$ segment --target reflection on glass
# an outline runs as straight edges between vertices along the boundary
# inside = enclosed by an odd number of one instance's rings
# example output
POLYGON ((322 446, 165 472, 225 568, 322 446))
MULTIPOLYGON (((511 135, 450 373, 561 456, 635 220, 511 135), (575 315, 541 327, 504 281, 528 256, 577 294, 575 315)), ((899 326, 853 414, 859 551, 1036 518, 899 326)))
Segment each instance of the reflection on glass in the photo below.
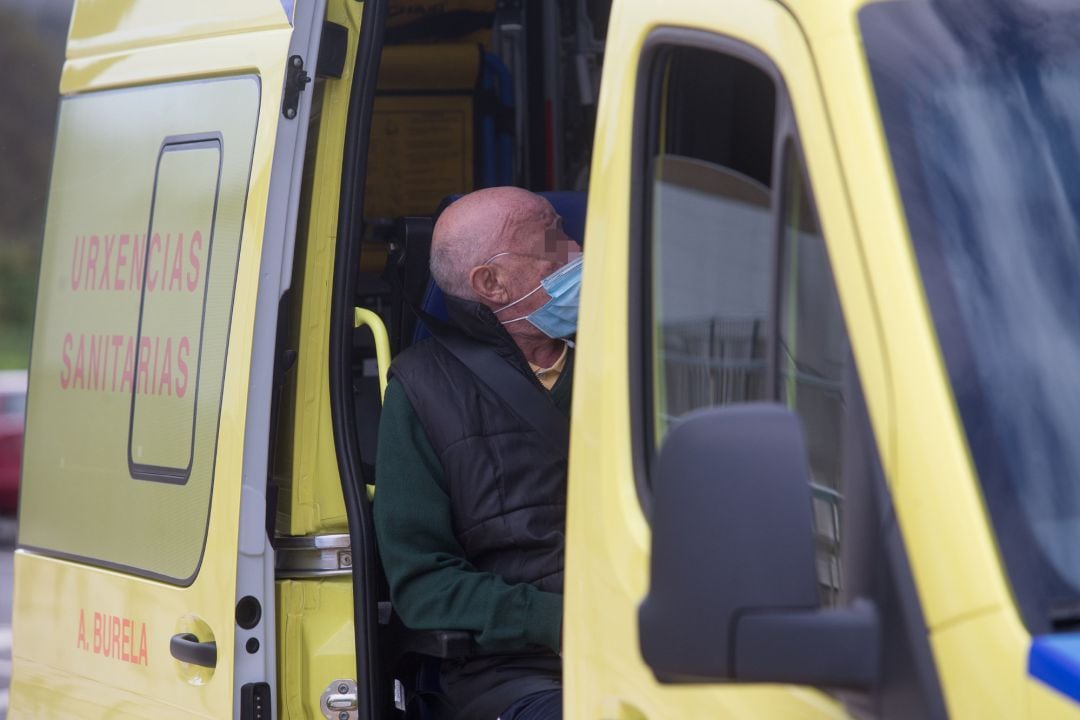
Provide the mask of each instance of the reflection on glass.
POLYGON ((823 602, 832 606, 837 602, 842 584, 840 557, 840 534, 843 497, 841 466, 845 406, 844 390, 850 355, 847 335, 823 238, 818 227, 798 156, 790 142, 785 150, 783 225, 781 257, 778 381, 779 398, 801 418, 810 462, 814 528, 817 544, 818 577, 823 602))
POLYGON ((172 144, 162 150, 157 172, 150 225, 146 240, 143 292, 135 357, 129 460, 132 477, 175 483, 186 482, 191 466, 198 401, 198 379, 206 286, 222 154, 218 140, 172 144))
POLYGON ((1063 2, 1037 2, 1004 4, 909 5, 893 3, 867 7, 860 16, 889 145, 911 233, 953 388, 995 530, 1025 621, 1034 632, 1045 632, 1063 607, 1074 605, 1080 596, 1080 450, 1075 428, 1080 412, 1080 385, 1074 379, 1080 363, 1080 282, 1080 52, 1076 44, 1080 14, 1063 2))
POLYGON ((663 376, 657 378, 657 445, 670 421, 696 408, 762 398, 765 392, 766 350, 766 326, 769 304, 771 250, 769 192, 763 185, 732 170, 705 161, 670 155, 658 158, 653 197, 653 314, 658 356, 657 368, 663 368, 663 376))

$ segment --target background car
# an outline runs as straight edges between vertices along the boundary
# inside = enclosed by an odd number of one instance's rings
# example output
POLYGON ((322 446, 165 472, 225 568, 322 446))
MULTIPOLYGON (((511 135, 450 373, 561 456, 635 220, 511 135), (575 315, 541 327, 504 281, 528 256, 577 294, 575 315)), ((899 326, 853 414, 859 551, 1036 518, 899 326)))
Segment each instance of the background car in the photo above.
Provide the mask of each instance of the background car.
POLYGON ((26 400, 27 373, 24 369, 12 371, 0 371, 0 514, 14 513, 17 506, 18 489, 20 473, 26 400))

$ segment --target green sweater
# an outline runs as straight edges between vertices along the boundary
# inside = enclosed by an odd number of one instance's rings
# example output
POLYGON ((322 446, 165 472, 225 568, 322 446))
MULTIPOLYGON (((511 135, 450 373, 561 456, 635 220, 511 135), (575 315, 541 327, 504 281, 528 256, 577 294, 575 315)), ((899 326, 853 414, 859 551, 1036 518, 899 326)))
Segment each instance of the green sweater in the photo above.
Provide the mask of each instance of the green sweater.
MULTIPOLYGON (((560 652, 562 595, 541 591, 528 583, 510 585, 499 576, 478 570, 465 559, 463 549, 454 534, 450 499, 445 486, 441 465, 401 384, 391 378, 386 390, 380 423, 376 467, 375 525, 381 559, 388 579, 393 607, 407 627, 420 630, 464 630, 474 632, 477 643, 488 650, 511 651, 538 644, 560 652)), ((557 407, 569 414, 571 379, 570 363, 551 391, 557 407)))

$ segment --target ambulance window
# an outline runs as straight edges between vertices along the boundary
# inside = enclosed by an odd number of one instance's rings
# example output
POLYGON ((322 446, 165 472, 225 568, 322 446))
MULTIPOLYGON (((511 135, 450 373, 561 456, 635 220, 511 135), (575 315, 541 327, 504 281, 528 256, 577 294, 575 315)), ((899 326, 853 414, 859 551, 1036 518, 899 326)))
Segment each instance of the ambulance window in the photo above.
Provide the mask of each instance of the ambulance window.
POLYGON ((187 481, 191 470, 198 397, 204 314, 207 287, 192 266, 183 278, 181 263, 166 262, 187 250, 190 254, 203 253, 210 264, 222 158, 220 138, 165 143, 160 154, 151 205, 150 228, 144 239, 142 293, 133 365, 137 376, 131 387, 132 403, 128 449, 129 470, 133 478, 182 484, 187 481), (186 223, 201 229, 189 234, 186 247, 184 233, 170 231, 186 223), (183 331, 176 340, 170 334, 183 331))
POLYGON ((776 89, 768 75, 745 61, 698 49, 671 49, 659 63, 660 90, 651 163, 651 219, 646 225, 653 325, 654 438, 657 448, 668 430, 684 414, 701 407, 764 399, 767 391, 767 345, 773 248, 770 181, 776 89))
POLYGON ((218 494, 238 488, 243 424, 236 419, 237 382, 246 387, 243 343, 230 345, 234 307, 239 318, 252 311, 237 292, 243 229, 261 95, 258 77, 238 76, 195 82, 180 82, 65 96, 60 107, 32 352, 20 505, 19 545, 32 551, 177 585, 190 585, 200 572, 218 494), (241 352, 229 386, 226 369, 229 352, 241 352), (215 483, 219 462, 231 463, 222 483, 215 483))
POLYGON ((788 126, 788 106, 779 100, 775 76, 747 61, 702 49, 678 48, 659 52, 654 76, 647 164, 644 232, 645 342, 647 397, 644 422, 649 469, 668 432, 689 412, 704 407, 760 401, 784 403, 801 417, 809 452, 819 582, 823 603, 835 604, 842 584, 840 560, 842 430, 846 408, 844 393, 850 362, 848 339, 806 174, 794 139, 778 125, 788 126))
POLYGON ((835 604, 841 587, 840 558, 840 515, 843 501, 841 482, 842 433, 846 408, 844 393, 850 358, 848 339, 824 243, 816 218, 804 171, 793 142, 786 143, 784 159, 779 276, 780 285, 777 342, 777 397, 801 417, 810 463, 814 528, 817 539, 818 580, 824 603, 835 604))

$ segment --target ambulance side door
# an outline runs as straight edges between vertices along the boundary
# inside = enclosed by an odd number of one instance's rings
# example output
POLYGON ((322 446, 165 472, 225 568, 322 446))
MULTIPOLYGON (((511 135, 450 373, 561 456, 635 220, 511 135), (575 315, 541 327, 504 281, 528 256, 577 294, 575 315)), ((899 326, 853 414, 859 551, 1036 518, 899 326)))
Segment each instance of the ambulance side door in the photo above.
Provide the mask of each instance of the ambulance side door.
POLYGON ((266 483, 277 305, 288 284, 310 99, 306 81, 314 72, 325 3, 252 0, 232 4, 228 15, 208 1, 176 4, 76 2, 64 71, 34 329, 15 576, 11 717, 272 717, 275 713, 274 558, 267 532, 266 483))

